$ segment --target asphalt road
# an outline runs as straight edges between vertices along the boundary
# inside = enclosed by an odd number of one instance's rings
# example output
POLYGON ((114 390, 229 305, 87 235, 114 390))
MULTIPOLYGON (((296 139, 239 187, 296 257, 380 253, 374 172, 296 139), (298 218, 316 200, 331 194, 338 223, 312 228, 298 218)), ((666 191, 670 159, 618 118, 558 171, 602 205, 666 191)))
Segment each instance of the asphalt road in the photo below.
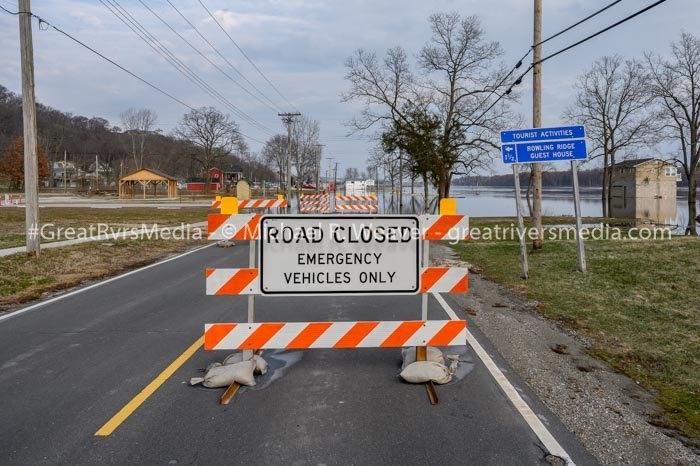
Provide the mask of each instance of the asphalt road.
MULTIPOLYGON (((400 349, 267 351, 263 354, 272 368, 253 388, 242 389, 227 408, 217 404, 222 391, 189 386, 188 381, 210 362, 222 359, 228 353, 198 350, 108 437, 95 436, 95 432, 201 336, 206 322, 245 322, 247 297, 209 297, 204 294, 204 268, 247 266, 248 248, 241 243, 232 249, 210 247, 0 321, 0 464, 480 464, 546 464, 546 449, 471 348, 451 349, 462 354, 461 380, 437 388, 440 404, 430 406, 424 387, 404 383, 399 379, 400 349)), ((407 320, 420 319, 420 297, 256 298, 256 321, 407 320)), ((475 327, 469 328, 535 413, 576 464, 596 464, 578 441, 515 375, 475 327)), ((431 296, 429 318, 447 319, 441 305, 431 296)))

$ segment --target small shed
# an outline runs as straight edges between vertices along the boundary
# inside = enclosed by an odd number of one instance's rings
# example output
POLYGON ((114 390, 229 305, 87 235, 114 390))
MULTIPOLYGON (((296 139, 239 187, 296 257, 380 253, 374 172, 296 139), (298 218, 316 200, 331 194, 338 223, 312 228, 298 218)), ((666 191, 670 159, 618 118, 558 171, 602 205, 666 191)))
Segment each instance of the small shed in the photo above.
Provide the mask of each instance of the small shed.
POLYGON ((144 200, 150 191, 155 198, 158 194, 158 186, 164 186, 167 191, 167 197, 177 197, 177 179, 171 176, 153 169, 143 168, 120 178, 119 183, 119 198, 134 197, 134 193, 142 193, 144 200))

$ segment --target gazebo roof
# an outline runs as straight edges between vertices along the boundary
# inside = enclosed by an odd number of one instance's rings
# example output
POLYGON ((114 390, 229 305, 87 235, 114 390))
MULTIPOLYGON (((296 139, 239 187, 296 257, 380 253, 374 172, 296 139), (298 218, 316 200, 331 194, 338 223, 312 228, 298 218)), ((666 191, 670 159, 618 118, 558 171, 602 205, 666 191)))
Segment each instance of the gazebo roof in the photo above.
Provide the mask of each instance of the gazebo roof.
POLYGON ((159 171, 152 169, 147 168, 143 168, 120 178, 120 182, 123 181, 177 181, 177 179, 171 176, 159 171))

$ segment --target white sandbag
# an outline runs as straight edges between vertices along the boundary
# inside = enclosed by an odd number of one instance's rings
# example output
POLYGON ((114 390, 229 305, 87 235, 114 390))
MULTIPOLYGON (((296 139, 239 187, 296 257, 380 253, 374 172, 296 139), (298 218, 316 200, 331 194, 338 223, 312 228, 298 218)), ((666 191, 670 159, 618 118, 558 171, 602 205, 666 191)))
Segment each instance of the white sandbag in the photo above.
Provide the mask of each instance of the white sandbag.
POLYGON ((437 362, 431 361, 417 361, 407 366, 400 374, 401 378, 410 383, 424 383, 430 381, 439 384, 443 384, 448 382, 452 379, 452 375, 446 366, 437 362))
POLYGON ((258 355, 254 355, 255 371, 255 373, 259 374, 264 375, 267 373, 268 365, 267 361, 265 361, 262 357, 258 355))
POLYGON ((195 377, 190 380, 191 386, 200 383, 204 386, 210 388, 227 387, 234 382, 247 386, 255 386, 254 373, 254 362, 252 361, 243 361, 238 363, 214 367, 207 372, 204 377, 195 377))
POLYGON ((213 362, 206 367, 205 372, 207 372, 212 369, 212 368, 221 366, 222 364, 218 362, 213 362))
MULTIPOLYGON (((257 355, 253 355, 253 360, 255 365, 254 369, 256 374, 264 375, 267 371, 268 364, 261 356, 257 355)), ((243 360, 243 355, 242 351, 237 353, 233 353, 227 356, 223 361, 223 365, 228 365, 238 363, 243 360)))
MULTIPOLYGON (((426 360, 439 363, 444 365, 446 363, 445 358, 441 350, 435 347, 427 347, 426 360)), ((416 347, 402 348, 402 355, 403 359, 402 370, 409 366, 412 363, 416 362, 416 347)))
POLYGON ((242 352, 238 352, 236 353, 232 353, 227 356, 223 361, 222 365, 228 365, 237 363, 243 361, 243 354, 242 352))

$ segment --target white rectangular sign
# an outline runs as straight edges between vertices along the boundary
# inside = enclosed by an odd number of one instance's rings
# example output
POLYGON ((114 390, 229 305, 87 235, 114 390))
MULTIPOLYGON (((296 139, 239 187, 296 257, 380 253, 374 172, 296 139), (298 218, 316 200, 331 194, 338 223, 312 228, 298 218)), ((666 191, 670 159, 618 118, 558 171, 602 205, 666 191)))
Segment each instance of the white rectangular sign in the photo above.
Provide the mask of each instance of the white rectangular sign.
POLYGON ((260 225, 260 245, 259 252, 260 286, 262 295, 365 294, 416 294, 419 290, 419 267, 420 235, 418 218, 414 216, 263 216, 260 225))

